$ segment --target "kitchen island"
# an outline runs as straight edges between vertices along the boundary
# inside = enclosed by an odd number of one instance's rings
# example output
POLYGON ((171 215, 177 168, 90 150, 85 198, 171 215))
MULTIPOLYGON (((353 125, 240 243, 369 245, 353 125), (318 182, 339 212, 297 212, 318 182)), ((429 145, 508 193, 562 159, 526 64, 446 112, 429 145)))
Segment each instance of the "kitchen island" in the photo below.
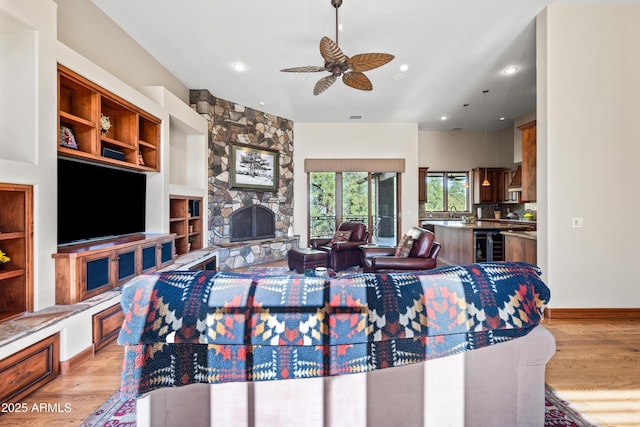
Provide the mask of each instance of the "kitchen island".
POLYGON ((537 265, 537 231, 503 231, 502 233, 504 237, 505 255, 504 260, 507 261, 526 262, 532 264, 537 265))
POLYGON ((504 261, 504 255, 503 232, 512 231, 530 231, 535 230, 535 224, 529 224, 525 222, 508 222, 485 220, 479 220, 474 223, 467 223, 457 220, 429 220, 421 222, 424 227, 433 228, 435 238, 442 246, 437 262, 442 265, 459 265, 489 261, 504 261))

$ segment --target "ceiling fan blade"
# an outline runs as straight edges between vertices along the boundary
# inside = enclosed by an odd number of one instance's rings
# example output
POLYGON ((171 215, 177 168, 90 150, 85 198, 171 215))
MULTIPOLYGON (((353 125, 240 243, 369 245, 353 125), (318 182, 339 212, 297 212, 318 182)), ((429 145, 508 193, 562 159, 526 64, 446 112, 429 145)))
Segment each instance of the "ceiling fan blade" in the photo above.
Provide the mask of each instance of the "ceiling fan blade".
POLYGON ((282 72, 315 72, 326 71, 326 67, 316 66, 302 66, 300 67, 288 68, 280 70, 282 72))
POLYGON ((348 60, 347 56, 344 54, 336 43, 327 37, 326 36, 321 39, 320 46, 320 52, 326 63, 327 62, 334 62, 338 63, 345 62, 348 60))
POLYGON ((394 55, 383 53, 366 53, 353 56, 349 59, 349 65, 351 69, 355 72, 361 72, 371 70, 386 64, 394 59, 394 55))
POLYGON ((337 77, 337 76, 333 75, 329 75, 329 76, 324 77, 318 81, 314 87, 314 91, 313 92, 316 96, 323 92, 327 89, 336 81, 337 77))
POLYGON ((365 91, 371 91, 373 87, 371 81, 367 77, 367 76, 360 72, 349 72, 343 74, 343 82, 347 85, 353 88, 365 91))

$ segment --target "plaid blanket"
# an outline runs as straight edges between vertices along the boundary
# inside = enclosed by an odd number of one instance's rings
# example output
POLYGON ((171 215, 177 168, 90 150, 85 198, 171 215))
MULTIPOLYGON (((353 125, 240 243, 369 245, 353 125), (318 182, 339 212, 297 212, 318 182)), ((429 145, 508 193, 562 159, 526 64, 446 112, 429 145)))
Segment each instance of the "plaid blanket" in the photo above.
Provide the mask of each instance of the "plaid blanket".
POLYGON ((121 303, 126 314, 118 340, 126 348, 120 392, 125 400, 162 387, 175 387, 195 383, 212 383, 318 377, 363 372, 414 363, 484 347, 525 335, 542 321, 544 308, 550 297, 549 288, 541 281, 539 269, 531 264, 498 262, 447 267, 423 272, 376 274, 357 274, 329 279, 300 276, 273 276, 220 273, 201 271, 154 273, 137 277, 123 287, 121 303))

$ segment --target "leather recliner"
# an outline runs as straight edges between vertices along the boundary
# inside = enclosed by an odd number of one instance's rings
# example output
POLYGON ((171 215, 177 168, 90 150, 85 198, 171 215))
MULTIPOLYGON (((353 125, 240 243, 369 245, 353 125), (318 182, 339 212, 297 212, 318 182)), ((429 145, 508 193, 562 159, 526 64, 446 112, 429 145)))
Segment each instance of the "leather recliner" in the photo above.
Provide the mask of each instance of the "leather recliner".
POLYGON ((362 259, 360 246, 367 244, 368 232, 364 223, 358 222, 342 222, 337 229, 340 231, 352 231, 349 241, 345 242, 338 242, 330 243, 333 238, 314 238, 310 239, 310 246, 314 249, 328 252, 328 266, 336 271, 342 270, 348 267, 361 265, 362 259))
POLYGON ((362 261, 363 271, 373 273, 412 270, 427 270, 436 268, 437 262, 437 257, 442 246, 435 239, 435 235, 430 231, 421 228, 413 227, 407 234, 414 236, 414 241, 410 251, 407 257, 399 257, 395 256, 396 248, 372 247, 362 249, 362 261))

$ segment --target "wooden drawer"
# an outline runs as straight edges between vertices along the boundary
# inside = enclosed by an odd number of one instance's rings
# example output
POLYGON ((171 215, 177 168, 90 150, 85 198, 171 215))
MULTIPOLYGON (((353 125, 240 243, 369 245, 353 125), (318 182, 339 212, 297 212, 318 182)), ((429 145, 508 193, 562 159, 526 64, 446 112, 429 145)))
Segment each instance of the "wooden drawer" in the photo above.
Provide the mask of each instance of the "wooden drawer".
POLYGON ((57 376, 59 372, 59 333, 44 339, 27 348, 0 361, 0 402, 18 401, 57 376))
POLYGON ((117 304, 98 313, 93 316, 93 338, 94 348, 96 351, 103 347, 110 342, 115 339, 118 335, 125 316, 120 304, 117 304))

